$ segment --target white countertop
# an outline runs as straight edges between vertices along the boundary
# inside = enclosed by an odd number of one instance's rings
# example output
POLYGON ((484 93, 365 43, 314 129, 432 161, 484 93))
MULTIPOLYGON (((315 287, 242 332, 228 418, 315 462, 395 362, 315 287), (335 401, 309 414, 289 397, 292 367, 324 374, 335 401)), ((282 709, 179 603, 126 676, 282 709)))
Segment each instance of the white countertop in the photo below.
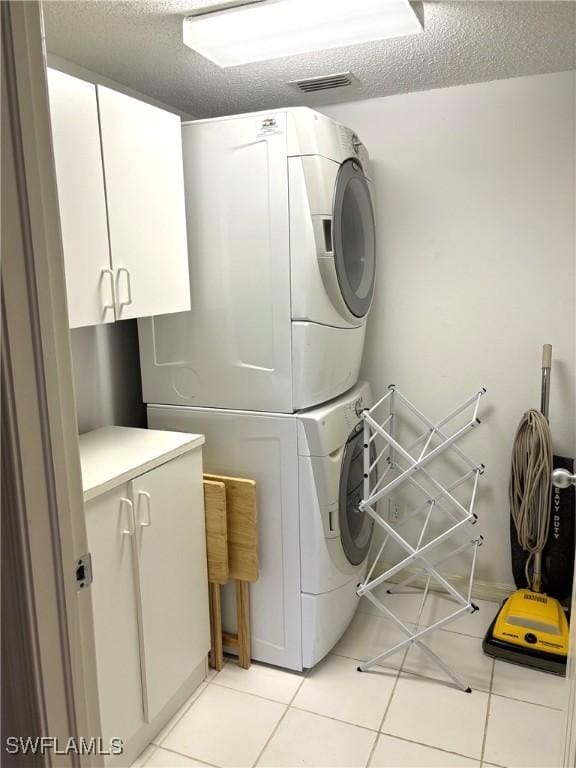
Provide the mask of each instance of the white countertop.
POLYGON ((158 430, 152 430, 126 427, 108 426, 80 435, 79 440, 83 488, 85 501, 98 495, 177 456, 201 446, 205 441, 204 435, 158 430))

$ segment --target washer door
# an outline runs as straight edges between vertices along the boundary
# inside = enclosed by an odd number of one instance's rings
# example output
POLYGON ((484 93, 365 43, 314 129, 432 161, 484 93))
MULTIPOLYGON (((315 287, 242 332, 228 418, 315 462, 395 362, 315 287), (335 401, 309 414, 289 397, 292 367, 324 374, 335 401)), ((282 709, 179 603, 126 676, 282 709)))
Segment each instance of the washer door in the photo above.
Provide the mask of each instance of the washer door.
POLYGON ((333 237, 334 259, 339 287, 347 307, 355 317, 364 317, 368 312, 373 296, 375 273, 375 223, 371 197, 367 181, 360 163, 354 159, 348 159, 341 165, 337 176, 333 207, 333 237))
POLYGON ((341 471, 339 495, 339 525, 341 541, 345 555, 351 564, 358 565, 363 562, 368 554, 371 543, 374 521, 367 513, 359 510, 358 506, 362 499, 363 489, 363 431, 355 430, 349 438, 344 448, 341 471))

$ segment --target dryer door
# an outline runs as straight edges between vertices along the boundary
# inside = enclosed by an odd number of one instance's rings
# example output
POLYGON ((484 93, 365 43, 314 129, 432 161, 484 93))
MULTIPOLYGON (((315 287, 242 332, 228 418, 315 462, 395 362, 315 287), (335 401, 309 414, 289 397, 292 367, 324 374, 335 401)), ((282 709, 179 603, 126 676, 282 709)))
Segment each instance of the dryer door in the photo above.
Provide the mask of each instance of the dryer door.
POLYGON ((358 565, 364 561, 367 556, 371 543, 374 521, 367 513, 359 510, 358 506, 362 499, 363 487, 363 430, 355 430, 348 439, 344 449, 340 479, 339 500, 339 526, 342 545, 346 556, 351 564, 358 565))
POLYGON ((333 206, 333 242, 334 258, 338 283, 344 300, 351 313, 357 317, 364 317, 368 312, 373 296, 375 273, 375 223, 371 195, 361 164, 356 159, 349 159, 341 165, 337 178, 333 206))

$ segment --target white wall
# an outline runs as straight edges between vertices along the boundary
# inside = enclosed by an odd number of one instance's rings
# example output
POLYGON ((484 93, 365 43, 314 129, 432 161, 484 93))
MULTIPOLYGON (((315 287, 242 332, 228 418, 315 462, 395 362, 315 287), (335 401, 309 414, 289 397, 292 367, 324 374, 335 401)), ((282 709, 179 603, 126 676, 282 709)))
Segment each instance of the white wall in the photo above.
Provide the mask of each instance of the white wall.
POLYGON ((142 400, 139 353, 136 321, 123 321, 115 323, 71 330, 71 341, 75 394, 79 432, 83 433, 105 425, 132 426, 146 426, 145 411, 142 400))
MULTIPOLYGON (((378 232, 378 283, 368 329, 363 375, 370 381, 376 394, 383 394, 388 383, 395 383, 428 415, 439 418, 481 385, 488 388, 481 427, 467 438, 464 447, 487 467, 477 510, 486 541, 480 552, 478 578, 511 585, 507 488, 512 441, 518 421, 526 409, 539 406, 541 347, 544 342, 553 344, 551 420, 555 452, 576 456, 575 393, 575 73, 569 72, 491 82, 331 106, 322 111, 356 130, 368 147, 373 161, 378 232)), ((464 567, 462 561, 450 567, 455 574, 464 567)))

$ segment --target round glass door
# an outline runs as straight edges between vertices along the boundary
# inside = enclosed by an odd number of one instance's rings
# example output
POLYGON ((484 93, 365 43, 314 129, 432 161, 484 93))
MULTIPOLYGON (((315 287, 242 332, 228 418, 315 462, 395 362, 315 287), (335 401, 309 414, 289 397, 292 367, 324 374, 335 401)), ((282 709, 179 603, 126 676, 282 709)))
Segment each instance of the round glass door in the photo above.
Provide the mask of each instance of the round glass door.
POLYGON ((363 489, 363 430, 359 432, 355 431, 348 440, 344 449, 340 480, 339 505, 339 523, 341 540, 345 555, 351 564, 356 565, 361 564, 368 554, 371 543, 374 521, 367 513, 359 510, 358 506, 362 499, 363 489))
POLYGON ((364 317, 369 310, 373 295, 375 272, 375 227, 373 207, 367 181, 360 163, 356 160, 351 159, 344 162, 339 169, 336 184, 333 209, 334 253, 336 272, 341 293, 350 312, 357 317, 364 317))

